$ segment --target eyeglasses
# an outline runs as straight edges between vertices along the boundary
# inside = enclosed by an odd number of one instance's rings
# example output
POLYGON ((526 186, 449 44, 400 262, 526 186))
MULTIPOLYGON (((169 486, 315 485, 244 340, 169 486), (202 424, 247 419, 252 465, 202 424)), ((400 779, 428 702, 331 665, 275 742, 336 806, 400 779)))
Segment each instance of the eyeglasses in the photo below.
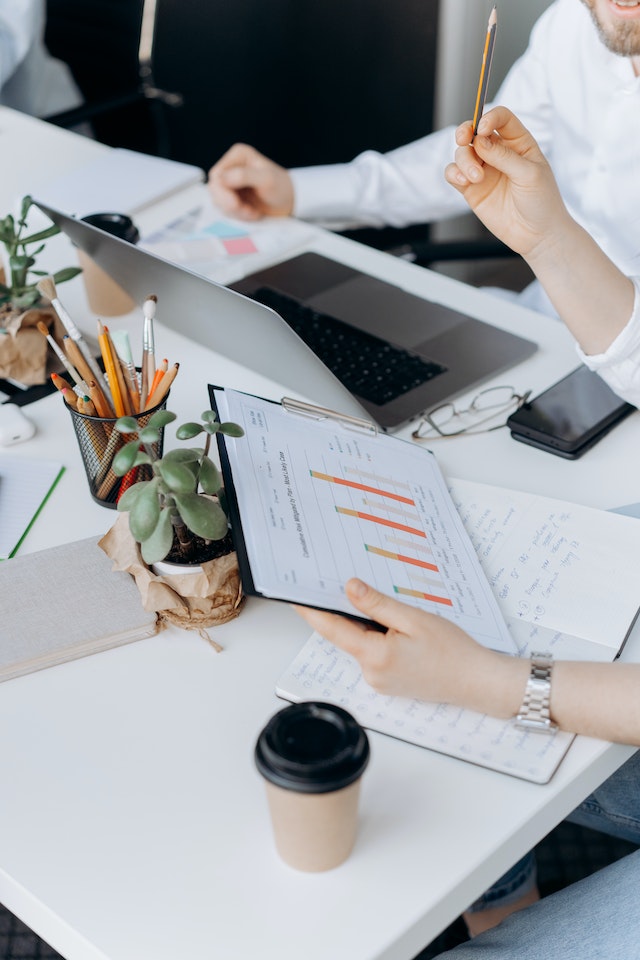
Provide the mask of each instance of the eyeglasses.
POLYGON ((510 414, 521 407, 528 399, 532 391, 528 390, 522 395, 516 393, 511 386, 498 386, 478 392, 467 408, 459 409, 451 402, 443 404, 427 412, 411 435, 414 440, 430 440, 489 432, 502 428, 506 425, 505 412, 510 414), (499 423, 486 426, 497 417, 503 415, 499 423))

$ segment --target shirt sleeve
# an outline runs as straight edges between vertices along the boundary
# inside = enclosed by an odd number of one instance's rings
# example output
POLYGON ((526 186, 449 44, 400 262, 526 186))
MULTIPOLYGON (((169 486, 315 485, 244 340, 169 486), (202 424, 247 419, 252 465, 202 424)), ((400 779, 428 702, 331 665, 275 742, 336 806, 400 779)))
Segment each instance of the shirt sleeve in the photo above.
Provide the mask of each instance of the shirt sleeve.
POLYGON ((0 0, 0 87, 8 80, 25 57, 31 46, 37 38, 40 24, 39 19, 39 0, 28 0, 17 3, 13 0, 0 0))
POLYGON ((640 406, 640 277, 634 277, 635 296, 632 316, 625 327, 605 352, 597 355, 586 355, 578 345, 576 347, 579 357, 586 366, 600 375, 616 394, 635 406, 640 406))
MULTIPOLYGON (((367 150, 349 163, 297 168, 290 171, 294 188, 294 215, 302 219, 347 222, 361 225, 402 227, 414 223, 424 223, 468 212, 468 206, 458 192, 447 183, 444 177, 444 168, 453 159, 455 150, 455 126, 449 126, 411 143, 384 154, 367 150)), ((544 149, 552 139, 548 129, 549 109, 547 49, 549 32, 555 28, 555 3, 538 20, 532 32, 528 49, 510 70, 495 98, 495 103, 507 104, 532 131, 544 149)))

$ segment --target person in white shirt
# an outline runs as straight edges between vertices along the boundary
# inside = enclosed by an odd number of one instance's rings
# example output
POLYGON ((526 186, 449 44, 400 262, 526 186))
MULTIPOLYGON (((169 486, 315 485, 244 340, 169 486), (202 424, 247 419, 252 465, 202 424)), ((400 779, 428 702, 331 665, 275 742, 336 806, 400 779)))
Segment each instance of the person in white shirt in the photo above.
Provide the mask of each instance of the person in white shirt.
MULTIPOLYGON (((512 67, 494 101, 510 108, 533 134, 552 165, 562 196, 572 216, 584 226, 625 274, 640 273, 640 220, 635 212, 640 198, 640 138, 636 137, 640 101, 640 6, 632 0, 557 0, 540 17, 532 31, 528 49, 512 67)), ((441 172, 455 150, 453 126, 383 155, 369 150, 350 163, 285 170, 246 145, 236 144, 211 169, 208 182, 215 202, 230 215, 250 219, 266 215, 293 215, 305 219, 321 219, 378 226, 429 222, 458 214, 466 208, 461 198, 444 183, 441 172)), ((523 294, 522 303, 547 313, 553 310, 536 283, 523 294)))
MULTIPOLYGON (((457 128, 455 160, 447 166, 444 176, 494 234, 524 257, 576 339, 583 360, 631 403, 640 404, 640 277, 627 278, 567 211, 546 159, 530 133, 508 109, 498 106, 481 118, 475 139, 470 121, 457 128)), ((364 624, 316 610, 297 608, 309 625, 360 661, 366 681, 383 693, 452 703, 499 717, 516 717, 521 706, 531 663, 484 649, 454 624, 386 597, 359 581, 351 580, 345 589, 356 610, 388 628, 386 633, 368 630, 364 624)), ((479 956, 486 960, 530 960, 560 956, 566 960, 640 957, 640 907, 637 900, 637 881, 640 874, 640 850, 614 866, 539 903, 531 855, 523 859, 464 915, 471 934, 486 934, 441 956, 457 960, 479 956)), ((561 729, 640 746, 640 664, 560 662, 553 664, 549 703, 550 717, 561 729)), ((576 810, 570 819, 640 844, 640 751, 618 770, 576 810)))
POLYGON ((80 105, 82 99, 66 65, 50 56, 43 41, 45 18, 45 0, 0 0, 0 104, 37 117, 43 117, 80 105))

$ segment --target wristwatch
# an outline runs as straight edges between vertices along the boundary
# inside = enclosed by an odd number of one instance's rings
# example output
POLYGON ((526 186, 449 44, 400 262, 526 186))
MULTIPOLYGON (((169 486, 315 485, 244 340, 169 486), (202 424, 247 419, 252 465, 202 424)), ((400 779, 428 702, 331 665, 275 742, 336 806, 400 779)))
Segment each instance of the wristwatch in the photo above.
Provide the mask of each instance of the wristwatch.
POLYGON ((516 726, 522 729, 543 732, 555 730, 557 726, 550 718, 550 705, 552 657, 549 653, 531 653, 531 668, 520 710, 515 719, 516 726))

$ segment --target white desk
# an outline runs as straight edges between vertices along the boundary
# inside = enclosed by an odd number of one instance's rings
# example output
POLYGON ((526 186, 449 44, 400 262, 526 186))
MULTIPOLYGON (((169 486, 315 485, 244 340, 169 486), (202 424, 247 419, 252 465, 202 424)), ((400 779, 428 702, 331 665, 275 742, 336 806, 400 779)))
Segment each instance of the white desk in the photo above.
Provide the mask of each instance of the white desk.
MULTIPOLYGON (((0 685, 0 900, 69 960, 160 960, 258 957, 262 960, 409 960, 631 753, 628 749, 578 737, 551 783, 541 788, 372 733, 372 761, 364 780, 359 838, 352 856, 342 867, 322 875, 299 874, 281 863, 274 852, 262 784, 251 759, 256 736, 268 717, 283 705, 273 694, 275 680, 308 636, 308 629, 286 605, 251 599, 238 619, 215 632, 225 649, 219 656, 198 635, 172 630, 150 639, 0 685)), ((438 449, 444 472, 607 507, 638 500, 640 415, 635 413, 580 461, 568 462, 513 442, 506 431, 446 442, 438 449)), ((375 271, 383 277, 497 323, 520 328, 542 345, 537 355, 498 380, 538 391, 577 364, 570 340, 562 326, 411 265, 319 231, 312 248, 375 271)), ((74 436, 60 397, 54 395, 27 408, 39 428, 36 439, 10 450, 15 457, 46 456, 64 460, 66 472, 20 552, 107 531, 115 516, 90 500, 74 436)), ((156 343, 163 354, 183 366, 172 390, 170 407, 186 419, 207 406, 206 382, 217 382, 279 398, 287 390, 194 345, 158 324, 156 343)), ((104 147, 0 110, 0 146, 17 129, 25 146, 0 186, 1 212, 29 188, 43 157, 60 170, 104 147)), ((64 286, 64 299, 79 321, 86 304, 80 279, 64 286)), ((638 633, 626 647, 625 658, 640 659, 638 633)), ((70 259, 60 237, 60 259, 70 259)))

